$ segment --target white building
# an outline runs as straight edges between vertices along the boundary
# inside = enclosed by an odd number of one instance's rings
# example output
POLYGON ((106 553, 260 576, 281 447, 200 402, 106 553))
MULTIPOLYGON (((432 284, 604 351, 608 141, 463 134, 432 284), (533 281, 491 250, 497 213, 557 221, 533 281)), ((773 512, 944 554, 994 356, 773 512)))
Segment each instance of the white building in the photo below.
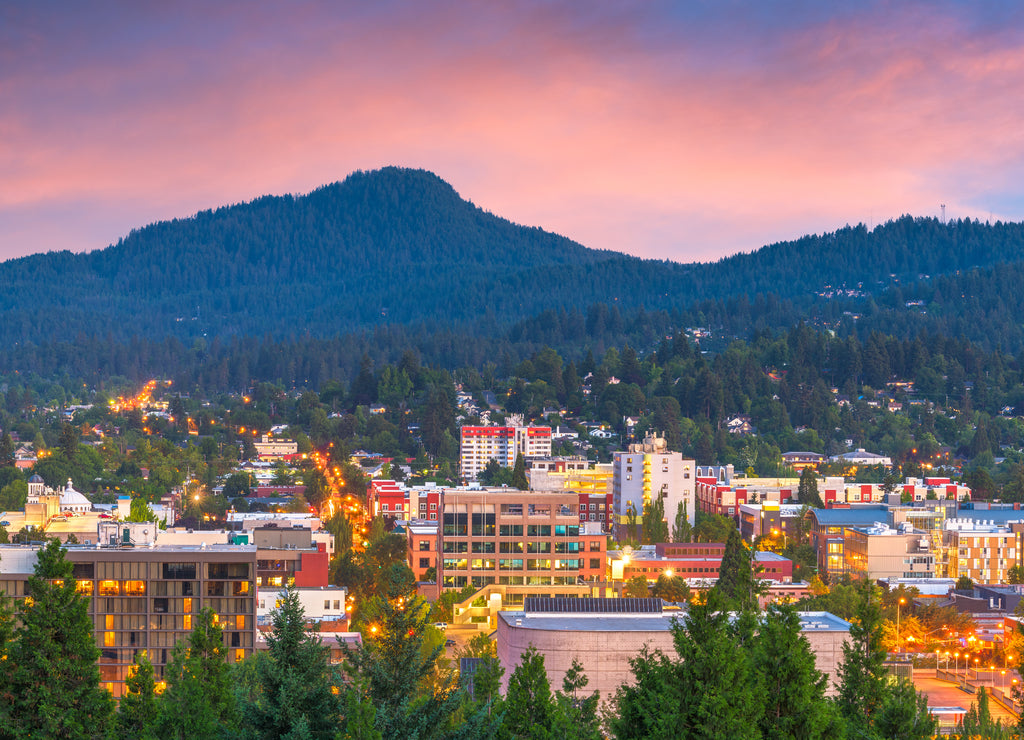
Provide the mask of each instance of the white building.
POLYGON ((696 513, 695 490, 695 460, 682 458, 681 453, 669 451, 665 440, 660 437, 648 436, 643 443, 630 445, 627 452, 614 452, 612 485, 614 517, 613 532, 620 538, 624 534, 627 521, 627 512, 631 504, 640 521, 645 503, 653 502, 655 496, 660 496, 664 503, 665 518, 670 524, 674 521, 679 504, 685 502, 690 523, 694 526, 696 513))
POLYGON ((863 466, 878 465, 882 465, 888 467, 892 467, 892 461, 890 457, 874 453, 866 452, 863 448, 859 448, 854 451, 833 456, 828 459, 832 462, 837 462, 849 465, 863 466))
MULTIPOLYGON (((347 588, 334 586, 316 588, 295 588, 306 619, 312 622, 338 621, 346 618, 347 588)), ((271 612, 279 606, 281 596, 283 592, 272 588, 258 589, 256 615, 258 624, 269 620, 271 612)))
POLYGON ((552 436, 551 427, 517 426, 462 426, 461 431, 460 456, 460 468, 462 477, 474 481, 480 472, 484 470, 491 459, 496 460, 502 467, 512 467, 520 453, 524 458, 535 457, 550 457, 552 451, 551 440, 552 436))

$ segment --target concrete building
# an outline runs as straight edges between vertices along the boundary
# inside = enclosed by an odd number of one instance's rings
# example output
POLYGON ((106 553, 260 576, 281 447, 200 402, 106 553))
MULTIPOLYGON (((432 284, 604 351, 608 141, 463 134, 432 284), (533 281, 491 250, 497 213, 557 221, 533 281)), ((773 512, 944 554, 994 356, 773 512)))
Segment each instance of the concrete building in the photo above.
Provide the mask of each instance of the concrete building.
POLYGON ((935 558, 930 537, 925 532, 915 531, 910 523, 905 523, 896 529, 880 522, 868 527, 847 527, 844 533, 844 572, 857 577, 865 577, 873 581, 892 578, 927 579, 935 576, 935 558))
MULTIPOLYGON (((551 686, 560 686, 574 658, 580 662, 589 681, 587 691, 598 691, 602 700, 610 698, 620 686, 632 680, 630 659, 636 657, 643 646, 659 650, 669 656, 676 656, 671 628, 674 620, 685 617, 685 613, 663 610, 659 599, 527 599, 522 611, 503 611, 498 614, 497 631, 497 656, 505 670, 502 680, 502 691, 507 690, 509 678, 521 662, 521 655, 532 645, 543 657, 551 686)), ((829 694, 833 693, 839 665, 843 657, 842 647, 849 637, 850 623, 826 612, 804 612, 800 614, 802 632, 815 656, 817 668, 828 676, 829 694)))
POLYGON ((513 467, 519 454, 526 458, 551 456, 551 428, 544 426, 496 426, 492 427, 476 426, 462 426, 460 433, 460 473, 465 480, 475 480, 480 472, 484 470, 491 459, 496 460, 502 467, 513 467))
POLYGON ((461 588, 469 584, 480 587, 492 584, 515 586, 554 587, 603 578, 605 571, 606 537, 597 526, 581 525, 579 518, 579 497, 573 493, 526 492, 508 489, 445 489, 442 495, 441 567, 438 574, 443 588, 461 588))
MULTIPOLYGON (((108 547, 71 545, 67 553, 80 592, 89 598, 89 614, 94 624, 96 642, 101 652, 99 663, 101 684, 119 698, 136 653, 145 649, 160 681, 175 643, 187 637, 192 628, 193 616, 206 607, 213 608, 223 629, 227 661, 237 663, 252 653, 254 643, 256 608, 256 547, 251 545, 108 547)), ((36 563, 38 546, 0 545, 0 590, 11 598, 25 597, 25 584, 36 563)))
POLYGON ((564 459, 552 458, 548 460, 530 461, 535 466, 527 470, 530 483, 530 490, 553 492, 570 491, 579 494, 580 522, 599 522, 604 532, 611 532, 614 518, 612 486, 613 468, 611 464, 594 464, 581 458, 564 459))
POLYGON ((642 517, 645 504, 653 502, 655 495, 663 500, 666 521, 673 522, 680 503, 685 503, 689 521, 694 526, 696 514, 695 483, 695 460, 682 458, 681 453, 669 451, 664 438, 648 436, 643 443, 629 445, 627 452, 614 452, 612 466, 612 494, 614 511, 613 532, 617 539, 623 539, 626 533, 627 515, 631 508, 636 513, 638 525, 642 529, 642 517))

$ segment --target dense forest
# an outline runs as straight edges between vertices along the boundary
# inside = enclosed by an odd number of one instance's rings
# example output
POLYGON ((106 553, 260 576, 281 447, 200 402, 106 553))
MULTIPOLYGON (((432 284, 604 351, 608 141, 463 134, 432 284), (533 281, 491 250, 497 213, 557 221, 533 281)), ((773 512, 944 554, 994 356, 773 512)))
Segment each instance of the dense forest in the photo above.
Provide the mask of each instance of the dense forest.
POLYGON ((1014 291, 990 291, 991 284, 1013 286, 1024 258, 1024 224, 902 218, 869 230, 862 225, 773 245, 708 264, 678 264, 589 249, 557 235, 511 223, 464 201, 446 182, 426 171, 389 168, 359 173, 303 196, 271 196, 141 228, 110 247, 84 254, 56 253, 30 256, 0 264, 0 306, 7 319, 0 328, 0 348, 116 341, 128 348, 140 336, 157 343, 170 336, 189 346, 195 338, 327 339, 414 326, 408 331, 488 337, 507 333, 511 342, 557 315, 567 317, 554 335, 538 341, 561 344, 615 330, 618 319, 672 317, 663 324, 709 326, 731 336, 792 325, 800 319, 851 334, 859 321, 900 328, 905 337, 923 330, 966 335, 1015 352, 1021 347, 1020 328, 1007 319, 1014 306, 992 305, 998 298, 1012 300, 1014 291), (600 303, 611 307, 607 316, 594 315, 600 303))

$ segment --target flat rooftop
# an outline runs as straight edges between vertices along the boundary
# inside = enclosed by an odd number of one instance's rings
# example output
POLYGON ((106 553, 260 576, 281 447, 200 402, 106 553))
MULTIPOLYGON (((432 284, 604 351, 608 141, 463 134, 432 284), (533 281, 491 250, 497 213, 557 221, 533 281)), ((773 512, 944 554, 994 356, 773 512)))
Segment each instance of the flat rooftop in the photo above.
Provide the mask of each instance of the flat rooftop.
MULTIPOLYGON (((573 632, 657 632, 670 630, 675 620, 685 621, 686 612, 670 611, 658 613, 547 612, 499 611, 498 616, 509 628, 573 632)), ((828 612, 798 612, 803 632, 849 632, 850 623, 828 612)))

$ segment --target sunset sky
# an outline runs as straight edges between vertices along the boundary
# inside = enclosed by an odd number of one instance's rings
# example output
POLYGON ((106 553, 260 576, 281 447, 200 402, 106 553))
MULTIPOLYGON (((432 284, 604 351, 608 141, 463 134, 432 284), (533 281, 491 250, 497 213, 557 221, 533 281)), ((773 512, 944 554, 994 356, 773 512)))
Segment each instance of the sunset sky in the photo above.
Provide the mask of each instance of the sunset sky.
POLYGON ((37 1, 0 4, 0 259, 56 249, 95 250, 146 224, 268 194, 304 193, 358 170, 393 165, 430 169, 479 206, 514 221, 555 231, 591 247, 682 261, 705 260, 859 222, 872 226, 903 214, 955 218, 1024 219, 1024 12, 1017 2, 574 2, 94 2, 37 1))

